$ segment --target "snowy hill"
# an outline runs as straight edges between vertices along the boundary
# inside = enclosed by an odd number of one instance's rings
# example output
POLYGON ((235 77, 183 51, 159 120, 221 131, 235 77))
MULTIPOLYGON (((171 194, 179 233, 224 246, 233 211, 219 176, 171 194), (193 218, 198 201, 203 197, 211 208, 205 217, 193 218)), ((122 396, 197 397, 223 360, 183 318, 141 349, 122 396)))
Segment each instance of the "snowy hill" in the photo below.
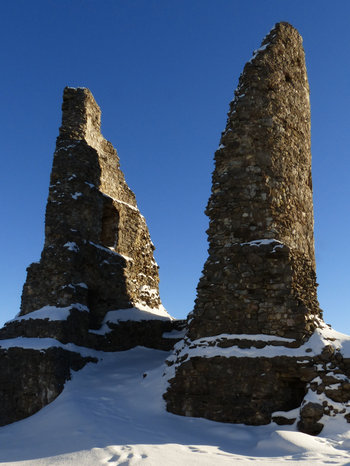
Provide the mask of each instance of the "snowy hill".
POLYGON ((62 394, 52 403, 31 417, 4 427, 0 427, 0 464, 21 466, 62 465, 94 466, 99 465, 142 465, 147 466, 200 465, 213 466, 253 463, 260 465, 274 464, 279 465, 285 463, 291 465, 301 462, 308 465, 323 464, 350 464, 350 429, 345 420, 330 419, 319 437, 313 437, 296 431, 294 426, 281 427, 274 424, 256 427, 218 423, 202 419, 181 417, 166 412, 162 396, 166 382, 163 376, 167 352, 138 347, 128 351, 113 353, 98 353, 101 359, 98 364, 89 363, 83 370, 73 374, 72 380, 68 381, 62 394))

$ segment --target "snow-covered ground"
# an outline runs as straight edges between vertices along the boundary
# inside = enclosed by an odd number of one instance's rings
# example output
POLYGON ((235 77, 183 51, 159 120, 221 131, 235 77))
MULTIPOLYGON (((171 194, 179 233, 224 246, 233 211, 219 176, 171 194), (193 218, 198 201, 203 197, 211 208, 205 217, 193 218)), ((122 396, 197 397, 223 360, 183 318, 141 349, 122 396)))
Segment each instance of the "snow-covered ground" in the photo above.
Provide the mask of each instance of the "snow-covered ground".
POLYGON ((52 403, 30 418, 0 428, 0 464, 21 466, 64 465, 93 466, 102 465, 187 466, 205 465, 210 466, 232 465, 248 463, 260 465, 292 465, 301 462, 310 465, 350 464, 350 425, 340 420, 331 420, 318 438, 297 432, 293 426, 283 427, 272 424, 256 427, 218 423, 202 419, 181 417, 166 412, 162 395, 166 382, 162 376, 168 353, 139 347, 128 351, 110 354, 102 353, 103 360, 97 364, 90 363, 83 370, 73 374, 72 380, 66 383, 63 393, 52 403))

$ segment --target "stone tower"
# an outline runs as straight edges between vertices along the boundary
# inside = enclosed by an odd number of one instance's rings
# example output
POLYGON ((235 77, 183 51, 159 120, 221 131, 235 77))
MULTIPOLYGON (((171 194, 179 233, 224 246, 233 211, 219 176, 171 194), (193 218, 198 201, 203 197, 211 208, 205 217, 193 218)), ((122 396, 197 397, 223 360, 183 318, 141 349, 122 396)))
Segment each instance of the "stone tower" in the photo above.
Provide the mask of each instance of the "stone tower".
POLYGON ((159 309, 160 303, 158 285, 159 281, 157 265, 153 257, 153 247, 144 218, 139 212, 134 195, 127 185, 119 165, 119 158, 113 147, 100 133, 100 110, 89 90, 82 88, 65 88, 62 109, 62 122, 54 156, 45 221, 45 243, 40 262, 32 264, 28 269, 27 280, 23 288, 21 316, 48 305, 63 307, 77 303, 89 309, 89 327, 99 327, 107 311, 140 306, 159 309))
POLYGON ((20 314, 0 329, 0 426, 18 420, 34 413, 57 397, 73 370, 81 369, 89 360, 97 362, 100 352, 124 350, 140 345, 153 348, 169 350, 179 338, 163 338, 163 333, 178 328, 179 323, 175 323, 160 304, 158 268, 153 256, 154 249, 145 220, 138 209, 134 195, 127 185, 120 167, 117 153, 110 143, 100 133, 100 110, 89 90, 82 88, 66 88, 64 92, 62 122, 54 155, 45 220, 45 242, 40 261, 30 265, 23 290, 20 314))
MULTIPOLYGON (((261 46, 245 66, 228 113, 227 124, 216 153, 211 195, 206 212, 210 220, 208 232, 209 254, 198 286, 195 307, 189 317, 187 335, 168 362, 171 367, 170 384, 166 396, 168 410, 178 414, 205 417, 220 421, 254 424, 269 423, 275 411, 287 411, 301 406, 310 380, 310 360, 304 373, 299 359, 286 357, 304 353, 297 350, 324 324, 317 299, 313 228, 313 211, 311 169, 309 88, 301 36, 289 23, 278 23, 264 39, 261 46)), ((315 423, 303 420, 300 428, 315 434, 318 428, 305 427, 315 423)))
POLYGON ((301 339, 311 334, 316 326, 315 317, 320 315, 316 292, 311 171, 309 90, 301 36, 290 26, 282 22, 266 37, 250 62, 246 64, 228 114, 227 124, 215 156, 212 191, 206 212, 210 220, 208 233, 209 255, 199 285, 193 320, 189 327, 189 335, 192 339, 224 333, 268 334, 301 339))

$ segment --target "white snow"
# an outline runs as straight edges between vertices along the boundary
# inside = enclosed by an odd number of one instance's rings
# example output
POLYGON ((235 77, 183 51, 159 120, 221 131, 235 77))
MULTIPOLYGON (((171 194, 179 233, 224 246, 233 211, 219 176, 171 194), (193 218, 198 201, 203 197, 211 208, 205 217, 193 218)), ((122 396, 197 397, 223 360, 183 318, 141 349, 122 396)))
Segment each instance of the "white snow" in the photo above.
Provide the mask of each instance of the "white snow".
POLYGON ((276 250, 276 248, 281 248, 285 245, 280 241, 275 239, 257 239, 259 240, 255 240, 248 242, 243 243, 239 244, 242 246, 246 245, 259 247, 262 245, 266 245, 270 244, 277 243, 274 247, 272 251, 273 252, 277 251, 276 250))
POLYGON ((343 380, 347 381, 350 379, 344 374, 335 374, 335 373, 331 371, 332 372, 327 372, 328 377, 329 376, 333 376, 332 377, 338 380, 343 380))
POLYGON ((120 200, 114 199, 116 202, 124 205, 128 207, 132 210, 139 212, 139 209, 136 207, 130 204, 120 200))
POLYGON ((89 241, 89 245, 90 244, 97 248, 105 251, 111 254, 114 254, 124 258, 125 260, 129 261, 133 261, 133 258, 129 257, 128 256, 117 253, 113 248, 108 248, 101 245, 95 243, 91 241, 89 241))
POLYGON ((126 202, 115 198, 111 196, 106 194, 107 193, 102 193, 104 196, 109 198, 118 203, 122 204, 126 206, 132 210, 137 211, 139 213, 140 213, 138 208, 126 202))
POLYGON ((152 288, 148 285, 142 285, 139 289, 139 290, 142 295, 145 295, 153 297, 158 297, 159 295, 159 293, 157 289, 156 288, 152 288))
POLYGON ((56 152, 58 152, 62 150, 67 151, 72 148, 76 147, 76 145, 82 140, 76 140, 76 143, 75 144, 71 144, 64 146, 66 147, 61 147, 56 150, 56 152))
MULTIPOLYGON (((174 361, 178 358, 183 358, 182 363, 194 357, 199 357, 211 358, 216 356, 229 357, 247 357, 251 358, 258 357, 263 357, 270 358, 278 356, 300 357, 307 356, 311 357, 320 354, 325 345, 333 346, 335 350, 341 350, 343 357, 350 357, 350 336, 338 332, 324 325, 323 328, 316 329, 314 333, 308 341, 298 348, 290 348, 283 346, 266 346, 262 348, 250 347, 252 348, 241 348, 234 346, 223 348, 216 345, 210 346, 208 344, 221 338, 220 336, 204 338, 192 341, 190 340, 181 341, 174 346, 178 355, 172 355, 168 361, 174 361)), ((263 335, 257 335, 256 339, 261 341, 263 335)), ((286 340, 279 337, 271 337, 271 339, 286 340)), ((228 333, 227 337, 234 338, 238 335, 230 336, 228 333)), ((173 371, 175 369, 173 365, 170 369, 173 371)), ((239 338, 245 338, 242 334, 239 338)))
POLYGON ((258 240, 253 240, 249 242, 241 243, 239 244, 243 245, 247 245, 260 247, 262 245, 266 245, 274 243, 277 243, 283 246, 283 244, 281 241, 274 239, 256 239, 258 240))
POLYGON ((103 335, 112 331, 111 330, 107 323, 112 323, 116 324, 120 322, 127 321, 136 321, 138 322, 148 320, 172 320, 172 318, 167 312, 161 304, 158 308, 151 308, 141 303, 137 303, 134 308, 121 309, 109 311, 106 315, 103 321, 100 329, 96 330, 90 330, 90 333, 93 333, 103 335))
POLYGON ((297 418, 299 417, 299 408, 294 409, 289 411, 277 411, 273 413, 272 412, 272 417, 282 416, 288 419, 297 418))
MULTIPOLYGON (((165 317, 167 319, 174 320, 166 310, 162 304, 159 305, 158 308, 152 308, 145 304, 141 302, 137 302, 139 303, 135 303, 135 308, 142 311, 152 314, 154 314, 165 317)), ((144 320, 146 319, 141 319, 144 320)))
POLYGON ((68 351, 75 352, 80 354, 84 357, 89 357, 87 356, 95 357, 99 359, 103 357, 106 353, 88 348, 83 347, 70 343, 64 344, 53 338, 37 338, 18 337, 9 339, 0 340, 0 348, 3 349, 15 348, 31 349, 40 350, 44 350, 55 347, 64 349, 68 351))
POLYGON ((80 311, 84 311, 89 312, 88 307, 84 305, 79 303, 75 303, 67 307, 45 306, 37 310, 31 312, 25 315, 19 316, 5 323, 33 319, 33 320, 40 319, 47 319, 50 321, 57 321, 66 320, 69 316, 72 309, 76 309, 80 311))
POLYGON ((268 46, 269 45, 271 44, 269 43, 266 44, 255 50, 254 49, 254 53, 255 55, 262 51, 264 51, 268 46))
POLYGON ((193 344, 214 342, 219 340, 230 339, 230 340, 237 339, 241 340, 262 341, 266 342, 273 341, 278 341, 286 343, 296 341, 293 339, 273 335, 261 334, 220 334, 218 335, 212 336, 199 339, 192 342, 193 344))
POLYGON ((247 62, 249 63, 253 63, 251 62, 256 58, 259 53, 265 50, 266 50, 266 49, 270 44, 270 42, 266 44, 260 47, 260 48, 253 51, 253 55, 251 59, 247 62))
POLYGON ((162 376, 164 368, 163 362, 168 353, 139 347, 128 351, 103 355, 103 360, 97 364, 90 363, 82 370, 73 374, 72 380, 67 382, 64 391, 56 400, 31 417, 0 428, 0 463, 9 466, 98 466, 102 465, 121 466, 232 466, 244 464, 283 466, 302 464, 306 466, 325 465, 344 465, 349 463, 350 453, 350 435, 349 424, 336 418, 330 418, 324 431, 316 438, 296 431, 295 426, 279 426, 274 423, 257 427, 214 422, 205 419, 177 416, 167 412, 162 397, 166 382, 162 376))
POLYGON ((64 244, 64 248, 65 247, 69 250, 74 252, 78 252, 79 250, 79 248, 75 242, 68 242, 64 244))
POLYGON ((310 383, 310 384, 313 383, 317 383, 319 385, 324 382, 322 380, 320 377, 321 376, 318 376, 313 379, 312 380, 310 383))
POLYGON ((75 200, 79 199, 77 198, 83 195, 81 192, 76 192, 73 194, 71 194, 71 197, 75 200))
POLYGON ((74 286, 78 286, 82 288, 88 289, 88 287, 86 283, 82 282, 72 285, 74 286))
POLYGON ((336 384, 327 385, 329 386, 327 388, 331 390, 335 390, 340 389, 338 388, 342 385, 340 383, 336 383, 336 384))
POLYGON ((154 258, 151 260, 151 263, 158 268, 159 267, 158 264, 154 258))
POLYGON ((74 289, 76 287, 72 284, 67 284, 69 285, 65 285, 61 286, 61 289, 68 288, 74 289))

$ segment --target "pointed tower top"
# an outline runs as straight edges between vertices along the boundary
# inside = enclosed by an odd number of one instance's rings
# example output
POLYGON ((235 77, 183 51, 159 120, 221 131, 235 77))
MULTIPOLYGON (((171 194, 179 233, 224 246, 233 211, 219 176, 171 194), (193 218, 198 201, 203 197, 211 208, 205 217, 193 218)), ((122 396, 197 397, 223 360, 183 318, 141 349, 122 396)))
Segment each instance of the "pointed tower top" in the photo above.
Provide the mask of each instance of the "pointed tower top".
POLYGON ((292 25, 287 22, 280 22, 275 24, 275 25, 270 31, 264 38, 261 45, 262 47, 269 44, 280 42, 288 43, 290 44, 296 40, 302 44, 302 38, 298 31, 292 25))
POLYGON ((302 37, 296 29, 287 22, 281 22, 276 24, 272 30, 266 35, 258 49, 253 52, 253 57, 249 60, 244 68, 236 94, 240 92, 243 82, 242 78, 245 77, 244 81, 249 83, 251 87, 261 87, 261 82, 257 85, 257 81, 265 81, 266 83, 266 92, 275 89, 277 82, 297 84, 297 86, 303 87, 307 94, 309 93, 302 37), (292 68, 293 76, 289 73, 292 68))

